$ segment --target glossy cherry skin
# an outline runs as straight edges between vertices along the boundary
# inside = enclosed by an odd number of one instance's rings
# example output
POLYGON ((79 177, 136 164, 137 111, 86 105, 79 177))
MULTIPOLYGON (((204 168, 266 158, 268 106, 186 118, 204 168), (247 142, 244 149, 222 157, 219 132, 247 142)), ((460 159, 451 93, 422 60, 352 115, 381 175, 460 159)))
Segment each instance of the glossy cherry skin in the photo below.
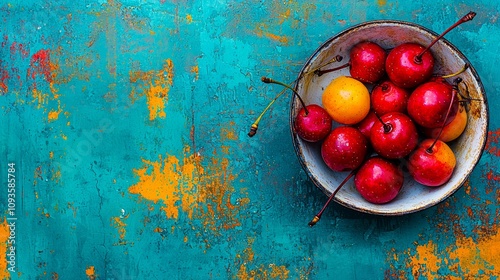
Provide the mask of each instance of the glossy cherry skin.
POLYGON ((317 142, 322 140, 330 133, 332 125, 332 120, 329 114, 320 106, 316 104, 306 105, 307 111, 303 108, 299 111, 295 119, 294 124, 294 129, 298 136, 305 141, 310 142, 317 142))
POLYGON ((381 121, 375 122, 371 130, 370 141, 374 150, 380 155, 386 158, 392 159, 396 159, 404 157, 411 153, 418 144, 418 131, 412 120, 405 114, 398 112, 393 112, 381 116, 382 123, 381 121))
POLYGON ((357 190, 366 201, 377 204, 383 204, 391 201, 399 194, 404 182, 403 170, 395 163, 381 157, 371 157, 360 167, 355 176, 354 183, 357 190))
POLYGON ((374 87, 371 94, 371 103, 372 109, 377 115, 381 116, 387 113, 392 112, 397 112, 406 113, 407 109, 407 104, 410 93, 405 89, 397 86, 389 80, 387 80, 374 87))
POLYGON ((442 82, 429 81, 423 84, 418 87, 413 91, 408 100, 407 109, 409 116, 419 125, 426 128, 434 128, 441 127, 452 121, 458 111, 458 98, 453 98, 453 103, 447 118, 446 116, 454 93, 451 86, 442 82))
POLYGON ((385 74, 386 51, 376 43, 368 41, 364 41, 357 44, 351 49, 350 56, 350 75, 354 78, 367 83, 374 83, 380 80, 385 74))
POLYGON ((375 122, 378 122, 378 120, 374 112, 372 111, 370 111, 366 117, 359 123, 356 126, 365 137, 369 140, 370 138, 371 130, 375 122))
POLYGON ((456 159, 454 154, 450 147, 444 142, 439 139, 429 152, 429 149, 434 141, 434 139, 427 139, 422 141, 417 149, 409 156, 408 163, 408 169, 410 174, 416 181, 425 186, 434 187, 440 186, 447 182, 452 176, 456 163, 456 159))
POLYGON ((321 154, 324 161, 329 168, 335 171, 346 171, 356 169, 362 164, 366 157, 368 148, 367 145, 367 140, 363 134, 356 128, 347 126, 341 126, 333 129, 323 142, 321 148, 321 154))
POLYGON ((428 51, 423 54, 420 60, 416 57, 426 48, 416 43, 404 43, 391 50, 387 56, 386 65, 386 72, 390 80, 399 87, 408 88, 413 88, 426 81, 432 76, 434 67, 434 58, 430 52, 428 51))

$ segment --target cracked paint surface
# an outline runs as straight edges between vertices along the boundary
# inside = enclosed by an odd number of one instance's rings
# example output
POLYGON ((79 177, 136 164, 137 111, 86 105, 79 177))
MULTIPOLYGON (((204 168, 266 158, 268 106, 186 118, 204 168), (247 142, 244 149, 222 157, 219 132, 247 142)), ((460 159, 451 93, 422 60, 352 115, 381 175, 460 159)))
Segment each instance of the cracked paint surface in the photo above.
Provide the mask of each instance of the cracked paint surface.
POLYGON ((378 217, 352 211, 335 204, 328 208, 317 227, 309 228, 306 224, 326 200, 308 178, 296 158, 290 138, 287 96, 277 101, 266 116, 257 135, 251 139, 246 135, 248 127, 279 89, 261 84, 260 76, 268 76, 291 83, 304 63, 320 44, 346 28, 367 20, 392 19, 414 22, 439 32, 471 9, 477 12, 475 20, 446 35, 469 59, 483 81, 491 113, 500 102, 497 84, 500 4, 492 0, 481 0, 473 5, 464 1, 342 1, 318 4, 300 0, 235 2, 213 1, 125 1, 121 0, 83 1, 29 1, 0 3, 0 165, 2 186, 7 185, 5 163, 15 162, 17 183, 16 272, 7 271, 6 244, 9 232, 6 222, 6 190, 0 192, 0 279, 160 279, 164 277, 194 279, 489 279, 500 278, 499 188, 500 118, 492 112, 484 155, 464 186, 442 204, 404 217, 378 217))

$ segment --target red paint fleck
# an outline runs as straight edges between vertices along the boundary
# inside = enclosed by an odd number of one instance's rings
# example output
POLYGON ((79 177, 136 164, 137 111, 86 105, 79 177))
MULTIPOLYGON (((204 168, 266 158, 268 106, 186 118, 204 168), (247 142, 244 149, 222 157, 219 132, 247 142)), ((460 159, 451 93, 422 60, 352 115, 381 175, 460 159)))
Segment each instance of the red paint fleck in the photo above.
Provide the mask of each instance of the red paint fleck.
POLYGON ((9 72, 7 71, 5 66, 3 66, 3 61, 0 60, 0 94, 4 95, 3 94, 7 93, 8 90, 8 86, 7 86, 5 81, 9 78, 9 72))
POLYGON ((485 149, 485 151, 495 156, 500 157, 500 150, 499 146, 500 140, 500 129, 495 130, 497 131, 488 131, 488 135, 486 144, 485 149))
POLYGON ((493 170, 490 170, 486 175, 487 180, 491 181, 495 181, 500 182, 500 175, 496 174, 493 170))
POLYGON ((34 80, 33 87, 36 88, 36 83, 35 81, 38 76, 42 76, 48 83, 52 82, 51 68, 50 57, 50 50, 42 49, 32 55, 30 62, 30 66, 27 71, 27 77, 34 80))

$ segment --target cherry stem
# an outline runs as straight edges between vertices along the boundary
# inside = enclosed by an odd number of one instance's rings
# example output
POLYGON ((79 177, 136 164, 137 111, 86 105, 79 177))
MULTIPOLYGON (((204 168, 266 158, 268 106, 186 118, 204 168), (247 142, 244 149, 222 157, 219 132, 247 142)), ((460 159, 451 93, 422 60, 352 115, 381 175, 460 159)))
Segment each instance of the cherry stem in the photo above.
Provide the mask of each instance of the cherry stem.
POLYGON ((332 193, 329 197, 327 201, 322 208, 314 217, 308 224, 311 228, 312 227, 320 220, 322 215, 339 190, 348 182, 351 177, 355 175, 356 171, 357 170, 352 170, 349 174, 339 185, 332 193))
POLYGON ((465 63, 463 67, 460 70, 455 73, 450 74, 446 75, 443 75, 442 78, 445 78, 443 79, 454 77, 466 71, 469 67, 470 66, 469 63, 465 63))
POLYGON ((389 133, 392 129, 392 125, 384 122, 380 116, 375 112, 374 113, 374 114, 379 121, 383 124, 384 132, 385 133, 389 133))
POLYGON ((262 112, 251 126, 251 128, 248 134, 249 137, 253 137, 257 132, 259 123, 264 115, 272 105, 287 89, 288 88, 284 88, 281 92, 277 94, 274 98, 266 107, 262 112))
POLYGON ((306 72, 304 73, 307 74, 313 72, 315 73, 321 68, 335 62, 339 62, 343 60, 343 57, 339 55, 337 55, 325 63, 317 67, 306 72))
POLYGON ((259 123, 264 115, 279 97, 284 94, 284 92, 288 89, 292 90, 293 93, 297 96, 301 103, 306 113, 306 115, 309 113, 303 100, 300 96, 296 91, 296 90, 289 85, 283 83, 272 79, 267 77, 263 77, 262 76, 261 81, 265 83, 270 83, 282 85, 284 88, 282 91, 277 94, 274 98, 266 107, 251 126, 250 130, 248 134, 249 137, 253 137, 257 132, 259 123))
POLYGON ((454 24, 451 26, 440 35, 436 38, 419 54, 415 57, 415 62, 419 63, 422 61, 422 57, 424 54, 426 52, 440 39, 446 34, 453 29, 459 25, 463 23, 471 20, 475 17, 476 13, 471 11, 472 12, 470 12, 464 16, 454 24))
POLYGON ((436 144, 443 131, 445 126, 446 126, 446 121, 448 118, 455 99, 455 96, 458 95, 458 84, 463 80, 460 78, 456 78, 458 79, 455 79, 452 91, 452 94, 449 106, 443 123, 438 134, 431 145, 431 146, 426 149, 427 154, 428 153, 432 153, 434 145, 436 144))
POLYGON ((305 111, 306 115, 306 117, 309 113, 305 103, 301 97, 296 90, 289 85, 283 83, 272 79, 267 77, 262 77, 261 80, 262 82, 267 83, 277 84, 289 89, 290 89, 299 100, 301 104, 305 111))
POLYGON ((345 64, 338 67, 337 67, 330 69, 324 70, 318 69, 313 72, 318 76, 322 76, 324 74, 335 71, 348 67, 350 64, 349 62, 345 64))

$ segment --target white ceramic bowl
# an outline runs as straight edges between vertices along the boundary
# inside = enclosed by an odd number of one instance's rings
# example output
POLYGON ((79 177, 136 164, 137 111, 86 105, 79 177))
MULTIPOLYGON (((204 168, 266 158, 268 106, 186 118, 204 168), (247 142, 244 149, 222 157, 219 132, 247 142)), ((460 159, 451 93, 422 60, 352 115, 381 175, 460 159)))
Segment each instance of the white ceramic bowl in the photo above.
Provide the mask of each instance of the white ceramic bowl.
MULTIPOLYGON (((364 200, 356 190, 352 178, 338 193, 333 200, 349 208, 363 212, 380 215, 401 215, 422 210, 437 204, 451 195, 462 186, 481 157, 486 142, 489 119, 487 101, 483 86, 474 68, 471 64, 468 69, 459 76, 467 85, 471 97, 482 101, 471 101, 466 131, 456 140, 449 145, 456 154, 457 164, 450 181, 440 187, 434 188, 423 186, 413 180, 409 174, 405 171, 405 183, 399 195, 391 202, 379 205, 370 203, 364 200)), ((318 77, 310 72, 338 55, 344 56, 343 61, 331 64, 326 68, 338 66, 349 60, 350 49, 357 43, 366 40, 375 42, 384 48, 388 50, 404 42, 412 42, 419 43, 425 46, 433 40, 438 34, 423 27, 412 23, 397 21, 387 21, 371 21, 354 26, 341 32, 328 40, 318 48, 306 62, 300 73, 295 88, 307 104, 321 104, 321 97, 325 87, 336 77, 342 75, 349 75, 349 69, 328 73, 318 77)), ((293 143, 300 162, 314 184, 328 196, 336 189, 340 182, 345 179, 349 172, 335 172, 329 169, 322 160, 319 143, 311 144, 300 139, 293 129, 294 118, 302 106, 294 96, 291 103, 290 118, 290 124, 292 131, 293 143)), ((453 45, 445 39, 441 39, 430 49, 436 60, 434 72, 441 74, 453 73, 462 68, 465 63, 470 63, 464 55, 453 45)), ((459 27, 451 32, 461 32, 459 27)))

